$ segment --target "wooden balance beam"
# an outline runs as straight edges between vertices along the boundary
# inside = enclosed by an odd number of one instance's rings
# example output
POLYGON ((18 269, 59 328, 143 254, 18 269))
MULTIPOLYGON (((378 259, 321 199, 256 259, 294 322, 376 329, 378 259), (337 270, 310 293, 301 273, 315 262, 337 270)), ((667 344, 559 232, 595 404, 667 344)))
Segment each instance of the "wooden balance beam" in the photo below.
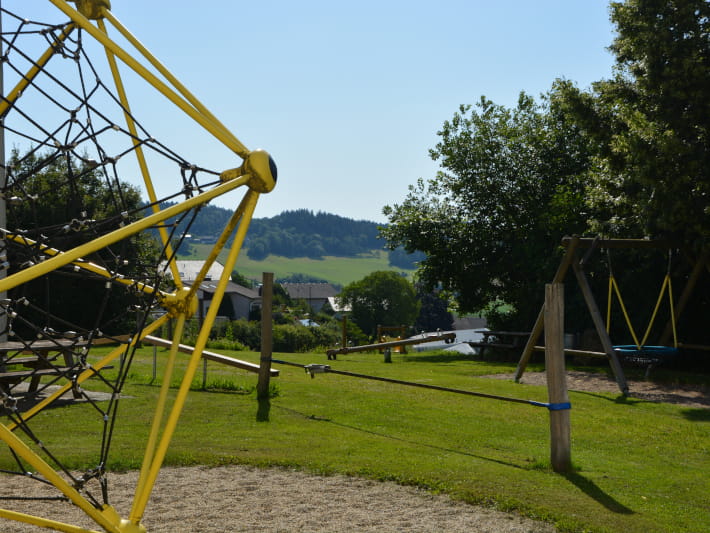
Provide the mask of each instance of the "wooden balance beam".
MULTIPOLYGON (((244 361, 220 354, 203 350, 202 353, 202 358, 211 361, 246 370, 255 373, 259 374, 259 365, 244 361)), ((170 340, 148 335, 141 340, 152 345, 166 348, 170 348, 172 344, 170 340)), ((194 352, 194 347, 188 345, 178 344, 178 352, 192 355, 194 352)), ((281 371, 271 368, 269 372, 271 376, 277 377, 281 371)))

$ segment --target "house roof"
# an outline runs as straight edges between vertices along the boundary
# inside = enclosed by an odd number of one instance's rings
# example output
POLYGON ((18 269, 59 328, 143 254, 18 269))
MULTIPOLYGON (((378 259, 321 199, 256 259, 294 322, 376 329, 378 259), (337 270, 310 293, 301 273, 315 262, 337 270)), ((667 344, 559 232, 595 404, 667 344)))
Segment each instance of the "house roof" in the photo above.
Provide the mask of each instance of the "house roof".
MULTIPOLYGON (((258 300, 261 298, 259 292, 253 289, 247 288, 230 281, 226 283, 225 294, 238 294, 250 300, 258 300)), ((200 290, 206 293, 213 294, 216 290, 218 281, 206 281, 200 284, 200 290)), ((191 286, 190 282, 186 282, 186 285, 191 286)))
POLYGON ((330 283, 281 283, 282 286, 286 291, 291 299, 303 299, 307 300, 320 299, 326 299, 337 295, 337 291, 330 283))
MULTIPOLYGON (((181 280, 186 281, 194 281, 203 266, 205 262, 197 260, 175 260, 181 280)), ((207 277, 211 280, 217 280, 222 276, 224 269, 223 265, 215 261, 208 270, 207 277)))

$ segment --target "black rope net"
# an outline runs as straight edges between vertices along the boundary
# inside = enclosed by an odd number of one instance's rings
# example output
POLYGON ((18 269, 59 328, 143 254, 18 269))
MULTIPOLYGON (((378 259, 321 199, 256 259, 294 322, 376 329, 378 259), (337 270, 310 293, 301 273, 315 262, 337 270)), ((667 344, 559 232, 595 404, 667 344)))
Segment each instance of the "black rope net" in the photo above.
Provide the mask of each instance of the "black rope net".
MULTIPOLYGON (((153 209, 188 198, 218 183, 218 174, 189 162, 153 137, 122 103, 113 86, 104 82, 87 49, 88 35, 68 21, 44 22, 28 19, 2 7, 2 65, 4 77, 1 117, 5 135, 5 162, 0 167, 0 195, 6 206, 5 220, 0 225, 0 278, 24 272, 64 252, 82 246, 145 216, 153 209), (146 205, 137 187, 124 181, 126 175, 137 181, 136 149, 162 159, 178 191, 146 205), (137 132, 132 134, 126 126, 126 115, 134 120, 137 132)), ((180 245, 198 209, 194 207, 164 225, 171 247, 158 240, 156 227, 94 251, 79 260, 18 285, 0 295, 0 411, 1 420, 98 507, 108 502, 106 470, 123 386, 136 350, 130 341, 161 311, 156 291, 144 289, 166 287, 166 265, 180 245), (76 424, 81 424, 88 409, 98 421, 90 432, 99 441, 91 467, 76 471, 61 455, 72 435, 42 434, 44 426, 31 410, 57 387, 71 385, 67 396, 83 411, 76 424), (112 369, 95 370, 95 351, 104 354, 108 343, 126 348, 112 369), (76 378, 89 370, 95 377, 81 385, 76 378)), ((0 452, 2 471, 46 481, 9 447, 0 452)), ((78 437, 86 439, 87 428, 77 428, 78 437)))

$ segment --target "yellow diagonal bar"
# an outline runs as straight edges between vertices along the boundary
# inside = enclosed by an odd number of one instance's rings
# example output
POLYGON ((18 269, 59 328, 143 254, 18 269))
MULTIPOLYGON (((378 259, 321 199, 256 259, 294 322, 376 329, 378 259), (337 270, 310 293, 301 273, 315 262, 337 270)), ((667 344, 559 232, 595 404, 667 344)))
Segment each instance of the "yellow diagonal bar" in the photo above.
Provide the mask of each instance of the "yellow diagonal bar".
POLYGON ((21 522, 66 533, 101 533, 94 530, 89 530, 84 528, 63 523, 56 521, 35 516, 8 510, 0 509, 0 518, 21 522))
POLYGON ((227 243, 231 235, 244 214, 248 202, 246 194, 231 217, 214 246, 205 260, 195 280, 191 285, 189 291, 188 299, 193 298, 196 294, 201 284, 205 279, 210 268, 217 259, 219 255, 227 243))
MULTIPOLYGON (((91 367, 93 369, 87 369, 77 376, 76 381, 78 385, 80 385, 116 359, 127 349, 132 347, 143 338, 155 331, 171 318, 166 314, 156 320, 147 326, 141 331, 140 335, 130 341, 129 345, 120 345, 91 367)), ((28 421, 45 408, 69 391, 72 387, 74 383, 67 383, 54 392, 49 396, 22 414, 23 421, 28 421)), ((13 423, 6 426, 12 431, 16 430, 17 425, 13 423)))
POLYGON ((9 106, 13 104, 20 97, 23 92, 32 82, 56 52, 58 44, 67 38, 74 28, 74 24, 68 24, 58 36, 56 41, 48 48, 32 66, 27 73, 0 103, 0 116, 4 114, 9 106))
POLYGON ((97 251, 139 232, 147 229, 192 208, 205 203, 238 187, 247 184, 251 176, 247 174, 239 178, 221 184, 207 191, 161 211, 148 216, 77 247, 18 272, 0 280, 0 293, 22 284, 30 281, 97 251))
POLYGON ((101 44, 108 49, 173 103, 231 150, 243 158, 248 156, 249 150, 232 134, 224 130, 211 121, 208 117, 204 115, 151 72, 137 61, 127 52, 104 34, 85 17, 71 6, 64 0, 50 0, 50 2, 63 12, 101 44))
MULTIPOLYGON (((128 130, 131 134, 136 156, 153 212, 158 212, 160 209, 158 204, 157 197, 152 181, 142 146, 138 138, 138 132, 134 121, 130 111, 130 107, 125 89, 114 55, 105 47, 106 55, 120 102, 124 110, 124 116, 128 130)), ((166 257, 173 258, 172 248, 170 244, 167 229, 162 225, 158 228, 162 243, 166 251, 166 257)), ((178 288, 182 288, 182 282, 177 265, 174 260, 171 260, 169 266, 172 273, 174 282, 178 288)), ((98 23, 99 28, 104 34, 108 35, 105 23, 99 18, 98 23)))
POLYGON ((146 490, 146 485, 151 466, 152 466, 160 431, 166 411, 167 399, 174 371, 177 354, 185 322, 185 314, 180 314, 177 320, 169 355, 164 372, 161 388, 158 399, 152 425, 141 468, 129 520, 135 523, 140 522, 140 516, 135 517, 136 507, 136 503, 140 494, 143 494, 146 490))
MULTIPOLYGON (((164 297, 168 294, 142 282, 136 282, 135 280, 124 277, 120 277, 113 274, 107 269, 88 261, 82 260, 76 260, 71 263, 77 268, 93 273, 122 285, 134 287, 138 291, 142 292, 149 295, 154 294, 158 294, 164 297)), ((10 233, 0 228, 0 234, 4 233, 4 238, 22 245, 31 246, 36 246, 39 250, 48 255, 53 257, 65 253, 61 251, 30 239, 23 235, 10 233)))
POLYGON ((102 12, 104 16, 121 34, 135 49, 139 51, 172 86, 176 88, 181 95, 202 114, 206 117, 227 134, 229 134, 228 128, 221 123, 219 119, 210 112, 170 71, 167 67, 163 64, 122 24, 110 10, 104 8, 102 12))
POLYGON ((109 533, 121 533, 117 526, 112 523, 101 511, 97 509, 50 466, 20 439, 4 424, 0 424, 0 437, 16 454, 30 465, 40 474, 63 494, 73 503, 83 510, 86 514, 109 533))
POLYGON ((161 441, 157 449, 143 492, 136 495, 131 521, 135 523, 141 518, 143 514, 176 427, 192 382, 219 308, 220 303, 241 248, 259 195, 256 191, 250 190, 245 197, 247 201, 244 217, 235 236, 230 252, 224 266, 224 271, 218 283, 213 299, 195 343, 194 351, 190 359, 164 430, 161 441))

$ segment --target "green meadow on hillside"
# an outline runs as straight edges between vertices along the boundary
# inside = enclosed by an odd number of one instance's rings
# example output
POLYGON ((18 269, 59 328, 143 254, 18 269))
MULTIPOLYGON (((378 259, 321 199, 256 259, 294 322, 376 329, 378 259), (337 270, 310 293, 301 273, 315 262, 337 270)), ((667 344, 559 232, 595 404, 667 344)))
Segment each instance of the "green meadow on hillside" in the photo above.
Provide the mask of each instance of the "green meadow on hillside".
MULTIPOLYGON (((399 272, 406 272, 410 277, 414 271, 390 266, 388 262, 388 253, 383 250, 374 250, 369 254, 363 254, 355 258, 347 257, 326 257, 322 260, 303 258, 289 258, 271 255, 262 261, 255 261, 248 258, 245 249, 242 249, 236 265, 236 271, 250 279, 261 280, 263 272, 273 272, 277 279, 300 273, 326 280, 331 283, 343 286, 363 278, 372 272, 382 270, 391 270, 399 272)), ((180 256, 180 259, 204 260, 212 248, 208 245, 194 244, 192 248, 192 255, 180 256)), ((227 252, 222 252, 219 260, 223 262, 227 252)))

